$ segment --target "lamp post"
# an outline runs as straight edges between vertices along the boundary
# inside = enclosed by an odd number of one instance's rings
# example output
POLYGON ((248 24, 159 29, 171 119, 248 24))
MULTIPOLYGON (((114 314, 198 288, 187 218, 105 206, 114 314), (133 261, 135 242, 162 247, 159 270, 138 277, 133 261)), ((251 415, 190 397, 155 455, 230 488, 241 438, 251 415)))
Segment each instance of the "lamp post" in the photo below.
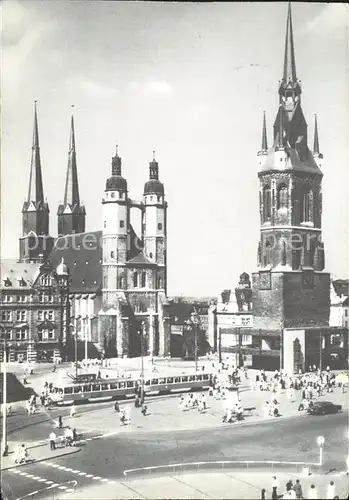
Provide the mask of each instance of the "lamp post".
POLYGON ((141 321, 141 327, 139 332, 140 336, 141 357, 141 404, 145 403, 144 402, 144 362, 143 343, 144 327, 144 323, 145 322, 141 321))
POLYGON ((4 333, 4 345, 3 364, 2 362, 3 368, 3 425, 3 447, 2 456, 8 456, 7 429, 7 333, 6 329, 4 325, 0 325, 0 326, 4 333))
POLYGON ((77 358, 77 331, 75 325, 71 324, 69 326, 74 332, 74 351, 75 369, 75 377, 77 380, 78 375, 77 358))
POLYGON ((319 447, 319 466, 321 467, 323 463, 323 444, 324 446, 325 438, 322 436, 318 436, 316 441, 319 447))
POLYGON ((198 314, 196 310, 194 309, 193 313, 191 315, 191 319, 194 331, 194 351, 195 367, 195 371, 199 370, 198 369, 198 322, 199 324, 198 314))

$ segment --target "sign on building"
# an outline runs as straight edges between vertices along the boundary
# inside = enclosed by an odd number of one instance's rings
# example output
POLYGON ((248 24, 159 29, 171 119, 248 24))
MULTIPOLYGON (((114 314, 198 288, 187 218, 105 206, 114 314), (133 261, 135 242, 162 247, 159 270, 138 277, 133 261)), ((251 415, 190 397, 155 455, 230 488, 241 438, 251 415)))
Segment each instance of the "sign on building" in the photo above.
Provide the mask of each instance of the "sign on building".
POLYGON ((171 334, 174 335, 183 335, 183 325, 171 325, 171 334))

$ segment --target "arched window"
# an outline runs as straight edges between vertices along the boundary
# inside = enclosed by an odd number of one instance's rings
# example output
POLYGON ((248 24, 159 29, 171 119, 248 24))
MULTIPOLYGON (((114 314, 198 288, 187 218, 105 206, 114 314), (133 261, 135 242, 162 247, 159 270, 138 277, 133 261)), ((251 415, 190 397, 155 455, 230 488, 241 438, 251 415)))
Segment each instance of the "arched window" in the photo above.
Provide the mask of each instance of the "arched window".
POLYGON ((138 285, 138 274, 139 273, 135 272, 133 274, 133 287, 135 287, 135 289, 138 285))
POLYGON ((286 185, 282 184, 278 187, 277 200, 277 209, 286 208, 287 208, 288 204, 288 190, 286 185))
POLYGON ((266 266, 271 264, 272 252, 272 247, 270 242, 268 241, 267 241, 265 246, 264 261, 264 265, 266 266))
POLYGON ((310 189, 303 193, 302 206, 302 222, 312 222, 313 220, 313 191, 310 189))
POLYGON ((264 221, 270 220, 271 216, 271 190, 269 186, 268 185, 264 187, 263 192, 263 209, 264 221))
POLYGON ((141 287, 144 288, 146 287, 146 272, 143 271, 141 275, 141 287))

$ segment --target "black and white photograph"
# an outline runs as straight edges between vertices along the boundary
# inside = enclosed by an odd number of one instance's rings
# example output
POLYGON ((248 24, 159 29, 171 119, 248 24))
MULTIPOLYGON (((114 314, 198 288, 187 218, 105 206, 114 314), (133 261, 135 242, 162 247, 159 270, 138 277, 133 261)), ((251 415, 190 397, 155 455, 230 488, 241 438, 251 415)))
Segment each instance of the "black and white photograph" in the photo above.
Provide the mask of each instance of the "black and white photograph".
POLYGON ((232 499, 343 499, 349 497, 349 140, 349 7, 347 3, 303 2, 193 2, 90 0, 2 0, 1 7, 1 201, 0 306, 1 500, 232 499))

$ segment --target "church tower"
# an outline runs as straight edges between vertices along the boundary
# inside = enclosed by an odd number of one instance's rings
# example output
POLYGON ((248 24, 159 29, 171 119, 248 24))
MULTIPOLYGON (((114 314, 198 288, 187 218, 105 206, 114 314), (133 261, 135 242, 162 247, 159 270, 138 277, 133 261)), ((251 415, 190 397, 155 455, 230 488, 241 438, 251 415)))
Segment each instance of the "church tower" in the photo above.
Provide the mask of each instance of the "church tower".
POLYGON ((68 156, 68 164, 66 176, 64 199, 64 203, 59 205, 57 214, 58 218, 58 236, 69 235, 75 233, 83 233, 85 230, 85 218, 86 214, 84 205, 80 204, 79 188, 78 181, 77 167, 75 142, 74 118, 72 114, 71 120, 70 141, 68 156))
POLYGON ((166 278, 167 256, 166 257, 167 235, 167 202, 165 201, 164 188, 163 184, 159 180, 159 165, 155 158, 155 150, 153 153, 153 160, 149 164, 149 180, 145 183, 143 196, 144 206, 143 231, 144 253, 147 258, 158 265, 156 284, 156 289, 166 292, 167 288, 166 278))
POLYGON ((263 119, 262 146, 257 155, 258 162, 260 221, 260 239, 258 249, 258 273, 253 274, 253 311, 255 328, 271 332, 278 338, 284 328, 323 326, 328 325, 329 317, 329 301, 330 279, 329 274, 324 272, 325 263, 323 242, 321 236, 322 196, 321 186, 323 174, 321 170, 323 157, 319 150, 317 119, 315 120, 314 143, 313 151, 309 150, 307 125, 301 106, 301 81, 297 78, 292 24, 291 7, 289 3, 287 19, 283 74, 279 84, 279 106, 274 124, 272 146, 268 149, 265 113, 263 119))
POLYGON ((105 196, 102 201, 103 224, 102 233, 103 263, 103 303, 109 307, 114 307, 117 302, 117 291, 127 288, 126 277, 126 264, 128 256, 128 236, 129 218, 128 199, 127 182, 122 175, 122 160, 119 156, 116 147, 116 153, 112 160, 112 175, 107 179, 105 192, 105 196))
POLYGON ((34 117, 34 125, 30 173, 28 195, 22 209, 22 236, 19 242, 19 256, 21 262, 40 262, 50 254, 55 240, 49 234, 49 207, 44 198, 40 153, 37 111, 37 106, 35 100, 34 117))

